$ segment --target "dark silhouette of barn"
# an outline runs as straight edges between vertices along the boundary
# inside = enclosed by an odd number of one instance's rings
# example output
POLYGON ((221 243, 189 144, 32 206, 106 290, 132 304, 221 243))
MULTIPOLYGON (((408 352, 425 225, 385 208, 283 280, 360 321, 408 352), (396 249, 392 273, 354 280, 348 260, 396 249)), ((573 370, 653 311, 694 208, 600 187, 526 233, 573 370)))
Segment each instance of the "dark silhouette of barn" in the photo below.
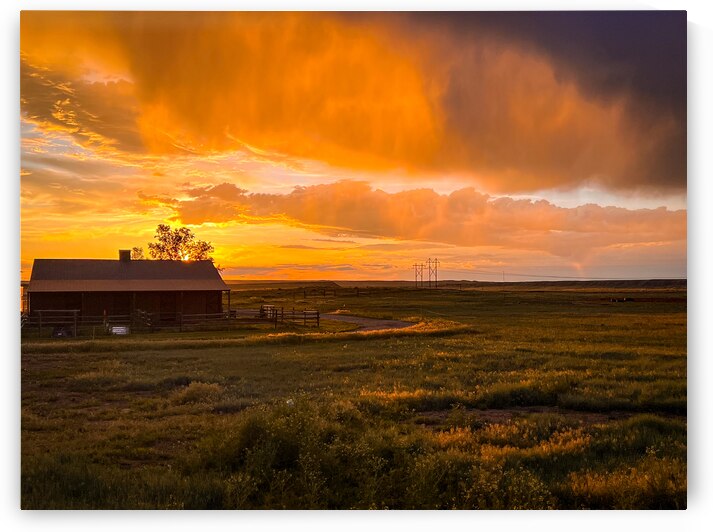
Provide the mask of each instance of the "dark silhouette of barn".
POLYGON ((80 319, 85 317, 131 315, 139 310, 159 316, 161 320, 176 320, 179 316, 187 314, 213 314, 223 312, 222 294, 230 290, 211 261, 131 260, 130 252, 121 250, 119 260, 70 259, 38 259, 34 261, 31 277, 26 289, 28 310, 31 315, 41 311, 77 311, 80 319))

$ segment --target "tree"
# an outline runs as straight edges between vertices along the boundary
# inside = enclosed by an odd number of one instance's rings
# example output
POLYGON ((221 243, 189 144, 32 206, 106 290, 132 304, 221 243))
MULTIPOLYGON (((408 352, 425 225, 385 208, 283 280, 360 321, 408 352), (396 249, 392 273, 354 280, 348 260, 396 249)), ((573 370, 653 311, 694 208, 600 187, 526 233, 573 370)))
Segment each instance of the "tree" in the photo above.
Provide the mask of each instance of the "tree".
POLYGON ((131 259, 134 260, 145 260, 146 258, 144 255, 143 248, 141 247, 133 247, 131 251, 131 259))
MULTIPOLYGON (((186 261, 213 260, 210 254, 214 251, 213 245, 209 242, 198 240, 191 230, 185 227, 174 229, 165 224, 159 224, 154 235, 156 242, 148 243, 149 254, 152 259, 159 260, 182 260, 186 261)), ((143 248, 136 247, 132 248, 132 259, 144 259, 143 248)))

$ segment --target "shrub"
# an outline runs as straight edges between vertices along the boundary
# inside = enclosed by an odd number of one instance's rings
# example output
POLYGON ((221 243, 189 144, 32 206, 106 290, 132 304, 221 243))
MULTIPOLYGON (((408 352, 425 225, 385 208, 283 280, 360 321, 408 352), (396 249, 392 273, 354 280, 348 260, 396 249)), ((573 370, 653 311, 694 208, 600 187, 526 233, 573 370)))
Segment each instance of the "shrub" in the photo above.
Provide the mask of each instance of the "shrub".
POLYGON ((173 401, 178 404, 209 403, 220 399, 223 393, 223 387, 216 383, 192 382, 186 387, 175 391, 172 397, 173 401))

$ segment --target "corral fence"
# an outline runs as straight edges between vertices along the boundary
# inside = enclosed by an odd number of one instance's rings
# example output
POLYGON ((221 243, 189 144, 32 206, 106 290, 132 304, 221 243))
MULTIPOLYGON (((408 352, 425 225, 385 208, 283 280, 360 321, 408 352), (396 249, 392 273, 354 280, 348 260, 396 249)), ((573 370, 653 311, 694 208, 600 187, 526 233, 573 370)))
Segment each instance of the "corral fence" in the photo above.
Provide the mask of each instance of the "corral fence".
POLYGON ((284 322, 299 323, 305 326, 313 325, 319 328, 320 324, 320 311, 311 309, 305 310, 287 309, 273 305, 265 304, 256 311, 252 309, 231 309, 231 317, 240 320, 244 322, 251 319, 261 321, 268 321, 276 323, 284 322))
POLYGON ((93 336, 107 333, 114 334, 128 334, 137 321, 135 315, 128 314, 118 315, 107 315, 95 316, 81 315, 80 310, 38 310, 29 314, 25 313, 21 314, 21 329, 24 334, 34 331, 37 336, 72 337, 83 335, 89 335, 93 336))
POLYGON ((83 335, 112 334, 123 335, 132 332, 151 332, 161 330, 176 330, 180 331, 210 328, 219 329, 228 329, 247 324, 272 324, 276 329, 280 323, 288 322, 308 326, 320 326, 320 310, 306 310, 286 309, 270 305, 263 305, 257 309, 232 309, 218 313, 187 314, 178 312, 164 313, 139 310, 131 314, 92 316, 81 315, 80 310, 44 310, 34 311, 30 314, 21 313, 21 328, 23 332, 35 331, 37 336, 72 337, 83 335))

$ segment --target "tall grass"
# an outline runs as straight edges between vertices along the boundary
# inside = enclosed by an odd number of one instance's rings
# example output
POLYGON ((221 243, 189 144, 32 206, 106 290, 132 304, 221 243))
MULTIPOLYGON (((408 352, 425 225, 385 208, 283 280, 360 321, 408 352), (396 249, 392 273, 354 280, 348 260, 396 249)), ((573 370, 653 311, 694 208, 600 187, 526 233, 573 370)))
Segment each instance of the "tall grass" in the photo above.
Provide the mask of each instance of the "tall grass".
POLYGON ((23 507, 120 508, 398 508, 469 508, 473 509, 642 507, 675 508, 685 506, 685 459, 657 455, 653 448, 679 429, 660 418, 648 417, 609 426, 609 438, 620 437, 630 442, 621 448, 593 444, 598 429, 569 428, 549 418, 518 422, 513 425, 489 425, 479 430, 454 428, 435 432, 413 426, 396 427, 375 420, 350 402, 341 401, 318 408, 305 403, 254 409, 218 430, 208 431, 177 456, 172 468, 144 467, 127 471, 80 454, 63 453, 23 460, 23 507), (629 454, 641 445, 648 449, 629 463, 629 454), (627 435, 633 426, 641 430, 633 439, 627 435), (597 464, 610 464, 609 470, 597 470, 597 464))

